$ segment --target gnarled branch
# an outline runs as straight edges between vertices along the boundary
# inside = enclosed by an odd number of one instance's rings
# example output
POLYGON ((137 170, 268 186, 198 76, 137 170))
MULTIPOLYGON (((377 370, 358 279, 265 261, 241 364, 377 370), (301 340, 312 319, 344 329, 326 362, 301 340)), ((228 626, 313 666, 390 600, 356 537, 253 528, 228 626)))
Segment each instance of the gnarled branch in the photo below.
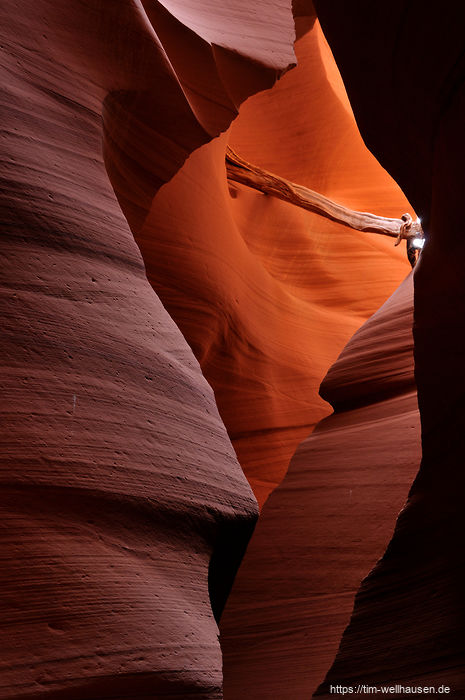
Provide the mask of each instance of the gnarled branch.
POLYGON ((403 220, 382 217, 369 213, 351 210, 314 191, 275 175, 249 163, 236 154, 231 148, 227 146, 226 157, 226 167, 228 179, 245 185, 266 194, 271 195, 349 227, 360 231, 380 234, 396 238, 403 231, 402 237, 408 238, 423 237, 423 232, 419 221, 412 221, 407 232, 403 220))

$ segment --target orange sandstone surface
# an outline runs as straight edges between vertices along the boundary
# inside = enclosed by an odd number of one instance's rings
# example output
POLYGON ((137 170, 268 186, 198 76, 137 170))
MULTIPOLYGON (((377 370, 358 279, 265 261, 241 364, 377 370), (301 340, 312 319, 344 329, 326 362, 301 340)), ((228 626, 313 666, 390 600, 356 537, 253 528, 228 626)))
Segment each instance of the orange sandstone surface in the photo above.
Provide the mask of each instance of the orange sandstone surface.
MULTIPOLYGON (((215 393, 217 404, 240 462, 261 505, 283 477, 297 445, 330 409, 316 393, 321 379, 352 334, 391 294, 409 270, 404 250, 394 248, 392 239, 355 231, 238 184, 226 182, 224 164, 226 142, 249 161, 275 173, 316 190, 352 208, 397 217, 411 208, 398 187, 364 146, 331 54, 317 22, 296 44, 298 64, 271 89, 248 99, 228 134, 198 150, 155 198, 148 214, 135 236, 145 261, 148 278, 189 343, 215 393)), ((308 28, 308 19, 299 18, 296 25, 303 31, 308 28)))

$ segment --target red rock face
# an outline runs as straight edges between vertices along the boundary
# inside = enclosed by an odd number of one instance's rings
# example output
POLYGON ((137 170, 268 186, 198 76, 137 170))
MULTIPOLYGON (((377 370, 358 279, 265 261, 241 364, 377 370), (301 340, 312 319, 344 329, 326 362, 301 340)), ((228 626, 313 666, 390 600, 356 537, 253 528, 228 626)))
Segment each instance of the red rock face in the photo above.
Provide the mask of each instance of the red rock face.
MULTIPOLYGON (((5 698, 81 698, 221 697, 221 657, 216 620, 256 517, 256 505, 217 411, 213 394, 182 335, 147 282, 142 259, 113 192, 102 158, 102 139, 108 169, 133 227, 140 223, 156 189, 178 169, 188 153, 227 126, 247 91, 268 86, 293 61, 291 12, 277 4, 272 24, 263 23, 263 44, 239 58, 229 50, 244 48, 232 29, 224 46, 214 50, 209 43, 218 37, 201 37, 163 8, 135 3, 78 2, 66 7, 45 0, 37 3, 7 3, 2 10, 5 157, 3 167, 4 232, 2 238, 2 374, 4 430, 2 440, 2 588, 0 697, 5 698), (252 63, 248 86, 234 99, 236 63, 246 68, 252 63)), ((254 19, 242 5, 241 32, 254 19)))

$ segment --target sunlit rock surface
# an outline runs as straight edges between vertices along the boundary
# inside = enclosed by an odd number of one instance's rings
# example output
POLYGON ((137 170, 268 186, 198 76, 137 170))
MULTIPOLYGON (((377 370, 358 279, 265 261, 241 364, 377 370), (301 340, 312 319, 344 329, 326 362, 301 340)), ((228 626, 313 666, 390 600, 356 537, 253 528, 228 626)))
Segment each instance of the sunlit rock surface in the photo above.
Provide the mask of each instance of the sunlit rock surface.
MULTIPOLYGON (((200 148, 155 198, 142 226, 135 232, 145 260, 148 278, 192 347, 205 376, 214 389, 218 407, 240 461, 260 504, 282 479, 297 445, 330 410, 318 395, 318 385, 350 337, 396 288, 410 269, 403 249, 393 247, 393 239, 357 232, 292 205, 234 183, 226 184, 224 160, 226 136, 200 148)), ((287 73, 272 89, 247 100, 232 127, 228 141, 237 152, 251 162, 358 209, 396 217, 412 208, 397 186, 366 149, 359 134, 337 70, 318 24, 301 17, 297 23, 298 33, 307 32, 296 44, 298 67, 287 73)))

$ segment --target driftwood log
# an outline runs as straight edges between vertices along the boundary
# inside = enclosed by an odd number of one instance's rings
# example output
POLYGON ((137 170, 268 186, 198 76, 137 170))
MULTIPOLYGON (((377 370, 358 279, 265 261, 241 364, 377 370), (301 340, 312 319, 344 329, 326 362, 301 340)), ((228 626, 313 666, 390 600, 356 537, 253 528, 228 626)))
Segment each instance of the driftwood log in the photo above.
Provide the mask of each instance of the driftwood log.
POLYGON ((265 194, 273 196, 320 215, 356 230, 384 235, 396 238, 423 238, 423 231, 419 221, 413 221, 409 215, 403 215, 409 217, 410 222, 407 229, 403 219, 387 218, 364 212, 360 212, 349 209, 314 191, 273 174, 249 163, 236 154, 231 148, 227 146, 226 157, 226 167, 228 179, 255 189, 265 194))

